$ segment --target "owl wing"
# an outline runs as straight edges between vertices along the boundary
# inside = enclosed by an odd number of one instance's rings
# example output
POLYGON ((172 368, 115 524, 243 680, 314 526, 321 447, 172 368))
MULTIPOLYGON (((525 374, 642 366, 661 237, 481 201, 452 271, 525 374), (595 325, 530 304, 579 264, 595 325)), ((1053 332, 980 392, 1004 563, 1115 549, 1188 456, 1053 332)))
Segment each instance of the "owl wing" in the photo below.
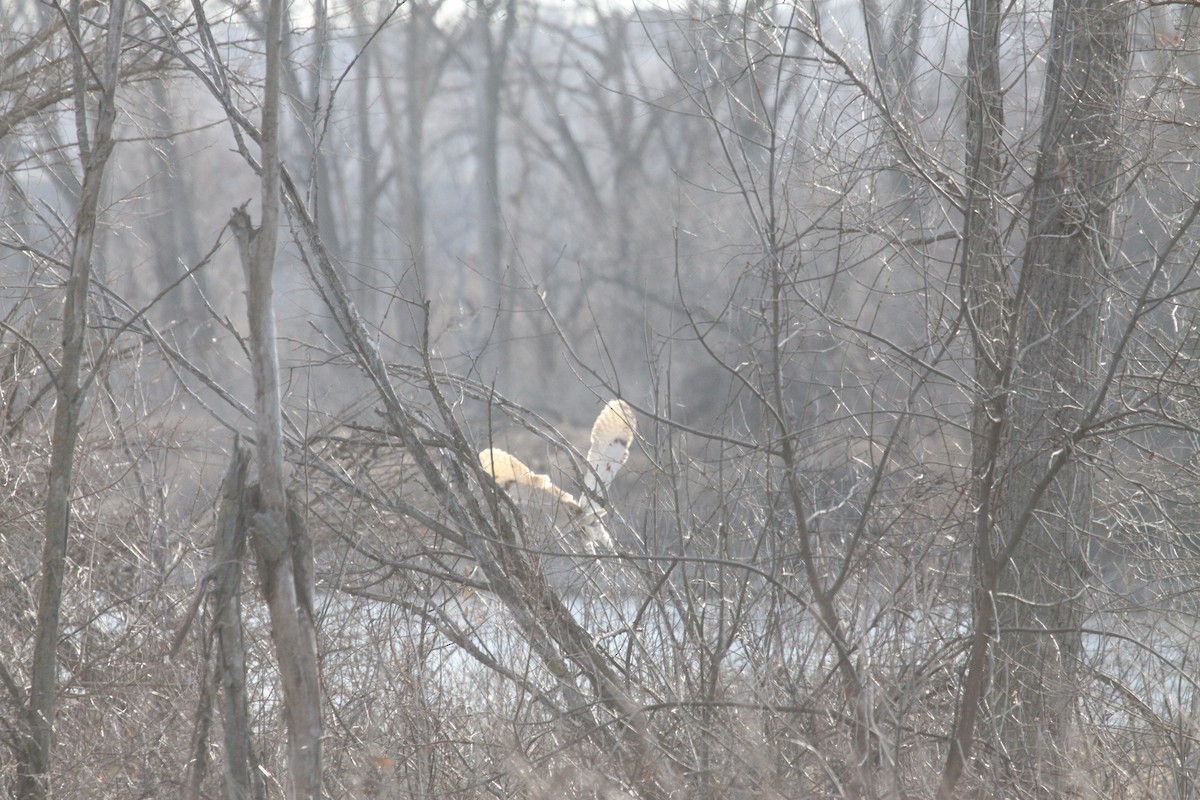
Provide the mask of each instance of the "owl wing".
POLYGON ((600 495, 600 487, 607 488, 628 457, 636 430, 636 419, 630 406, 624 400, 612 399, 605 405, 592 427, 590 443, 587 460, 591 468, 585 476, 584 484, 589 493, 600 495))
POLYGON ((516 457, 498 448, 488 448, 479 453, 480 464, 489 472, 498 485, 515 498, 526 500, 540 493, 558 500, 575 510, 580 507, 573 496, 557 487, 547 475, 535 473, 516 457))

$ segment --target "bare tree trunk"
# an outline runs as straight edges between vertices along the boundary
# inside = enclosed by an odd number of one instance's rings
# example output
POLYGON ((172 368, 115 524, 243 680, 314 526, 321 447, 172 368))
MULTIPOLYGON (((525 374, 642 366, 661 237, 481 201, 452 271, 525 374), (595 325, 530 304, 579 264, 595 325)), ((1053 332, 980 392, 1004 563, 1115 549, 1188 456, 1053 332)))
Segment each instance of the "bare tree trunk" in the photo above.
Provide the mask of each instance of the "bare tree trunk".
POLYGON ((966 163, 967 193, 963 232, 963 260, 961 268, 962 305, 974 352, 975 396, 971 433, 972 451, 971 500, 975 511, 973 532, 973 630, 962 691, 938 796, 939 800, 950 800, 972 753, 978 713, 989 681, 989 655, 995 632, 993 596, 1002 563, 995 556, 992 540, 993 488, 1006 396, 1000 389, 1003 378, 1001 367, 1011 340, 1007 330, 1008 291, 1000 234, 1000 208, 1003 196, 1003 88, 1000 69, 1000 26, 1004 12, 999 0, 969 0, 968 5, 968 68, 966 94, 966 163))
POLYGON ((260 493, 251 526, 260 582, 271 615, 271 630, 283 688, 284 715, 288 737, 288 797, 303 800, 322 796, 321 716, 312 597, 311 551, 298 514, 290 511, 284 485, 281 399, 272 284, 280 210, 280 167, 278 151, 280 100, 280 44, 284 6, 283 0, 270 1, 266 27, 266 74, 262 112, 262 143, 261 178, 262 226, 254 230, 244 209, 236 209, 230 222, 237 238, 246 277, 252 368, 255 384, 256 446, 260 493))
POLYGON ((224 797, 228 800, 266 800, 266 788, 253 746, 246 683, 245 649, 241 611, 241 578, 246 552, 246 536, 257 495, 248 492, 250 454, 239 442, 235 445, 232 460, 221 485, 211 565, 209 571, 172 651, 174 657, 200 603, 206 601, 213 620, 212 628, 202 632, 201 685, 189 755, 184 797, 193 800, 200 798, 208 764, 209 736, 212 720, 213 687, 219 680, 222 689, 224 797), (210 667, 213 638, 218 643, 216 667, 210 667))
POLYGON ((429 89, 424 85, 429 79, 430 72, 437 76, 441 71, 441 65, 435 67, 427 58, 427 40, 435 24, 431 13, 414 6, 411 10, 412 15, 405 27, 406 44, 405 51, 405 83, 406 87, 403 124, 395 115, 397 137, 406 135, 406 140, 397 150, 402 160, 402 197, 406 224, 404 231, 409 240, 413 261, 413 269, 417 291, 411 297, 416 298, 429 293, 426 245, 426 224, 424 181, 426 112, 429 102, 429 89))
POLYGON ((998 632, 995 681, 989 696, 1006 778, 1025 797, 1059 797, 1071 794, 1068 752, 1075 700, 1077 663, 1082 649, 1082 594, 1086 578, 1084 542, 1092 516, 1092 481, 1089 463, 1075 451, 1083 447, 1083 428, 1094 415, 1103 390, 1098 385, 1101 304, 1114 249, 1113 215, 1123 144, 1120 117, 1130 50, 1131 8, 1113 0, 1056 0, 1038 161, 1021 280, 1017 293, 1016 344, 1007 384, 1012 409, 1005 419, 993 530, 1004 546, 993 554, 1003 562, 994 598, 998 632))
POLYGON ((222 689, 224 782, 227 799, 256 798, 260 800, 266 797, 266 789, 251 739, 246 680, 245 649, 240 605, 242 568, 246 552, 246 538, 250 509, 246 490, 249 467, 249 453, 239 445, 235 446, 231 464, 222 485, 215 543, 212 599, 215 629, 218 645, 218 667, 222 689))
POLYGON ((499 166, 499 134, 502 90, 509 47, 515 27, 515 0, 505 0, 503 10, 487 2, 481 2, 477 11, 478 43, 480 63, 477 69, 478 97, 476 150, 479 164, 476 185, 479 218, 478 243, 481 265, 489 279, 499 280, 499 272, 502 265, 501 251, 503 242, 499 166), (496 16, 502 17, 500 33, 493 35, 492 22, 496 16))
MULTIPOLYGON (((150 114, 158 137, 154 151, 158 158, 158 167, 150 176, 151 194, 157 198, 156 205, 161 212, 155 215, 147 231, 150 240, 159 289, 175 282, 187 264, 195 264, 202 254, 196 231, 197 209, 186 162, 180 157, 176 138, 170 134, 176 122, 169 93, 168 81, 165 76, 150 82, 151 100, 150 114)), ((207 270, 197 270, 189 281, 195 286, 168 295, 172 313, 194 321, 187 334, 191 340, 203 345, 210 336, 205 336, 202 329, 207 327, 207 315, 200 294, 207 294, 207 270)))
MULTIPOLYGON (((206 636, 202 641, 201 661, 199 671, 200 682, 191 738, 189 742, 187 759, 181 795, 184 800, 199 800, 207 796, 202 790, 209 766, 209 748, 208 743, 212 722, 212 698, 215 676, 211 661, 211 642, 206 636)), ((182 644, 182 639, 177 639, 177 644, 182 644)))
MULTIPOLYGON (((478 97, 476 153, 478 166, 475 184, 478 220, 477 241, 479 268, 486 280, 494 283, 490 295, 485 295, 485 312, 495 314, 495 340, 488 349, 496 353, 495 371, 502 377, 509 372, 512 332, 512 316, 507 310, 508 295, 505 278, 503 200, 500 172, 500 152, 501 95, 510 47, 516 28, 517 0, 480 0, 476 12, 479 58, 476 74, 478 97), (500 30, 493 33, 493 20, 500 17, 500 30)), ((470 347, 480 347, 484 342, 472 340, 470 347)))
MULTIPOLYGON (((64 304, 62 365, 56 377, 56 403, 49 476, 45 506, 44 543, 31 688, 27 710, 27 728, 21 749, 16 796, 23 798, 48 797, 56 704, 59 630, 71 508, 75 452, 79 429, 79 418, 87 381, 79 381, 87 323, 87 300, 101 188, 105 169, 115 144, 113 136, 125 12, 124 0, 116 0, 110 5, 95 129, 87 132, 85 51, 76 50, 76 116, 78 122, 83 178, 64 304)), ((70 8, 78 42, 79 2, 70 8)))
MULTIPOLYGON (((383 175, 381 150, 376 144, 372 127, 367 121, 371 119, 371 105, 375 99, 372 93, 372 83, 365 76, 377 73, 374 50, 364 46, 358 57, 362 65, 364 77, 356 83, 354 99, 357 112, 357 144, 360 157, 357 186, 348 187, 347 193, 356 191, 355 203, 358 207, 357 219, 344 222, 348 229, 353 223, 357 231, 353 238, 351 255, 358 265, 372 265, 376 263, 376 244, 380 199, 390 178, 383 175)), ((387 311, 388 287, 384 286, 382 291, 369 291, 370 295, 376 298, 376 305, 371 310, 373 314, 387 311)), ((352 6, 351 12, 355 27, 366 33, 372 29, 358 6, 352 6)), ((367 279, 368 286, 373 281, 367 279)))
POLYGON ((992 774, 998 791, 1007 796, 1055 797, 1070 793, 1069 751, 1077 663, 1082 649, 1080 597, 1087 579, 1083 540, 1092 517, 1091 469, 1076 453, 1104 392, 1097 379, 1101 303, 1113 246, 1111 229, 1121 151, 1120 113, 1129 55, 1129 11, 1111 0, 1056 0, 1037 170, 1021 277, 1010 313, 1002 259, 999 210, 1004 193, 1002 91, 999 67, 1000 4, 992 0, 972 0, 968 7, 967 161, 968 193, 964 230, 963 301, 975 351, 977 398, 972 427, 972 505, 975 510, 973 628, 962 694, 938 797, 949 800, 971 756, 980 711, 990 713, 990 729, 998 732, 992 774))
MULTIPOLYGON (((408 6, 409 15, 403 24, 404 46, 400 63, 404 89, 399 103, 391 90, 386 88, 380 94, 389 122, 388 139, 398 170, 397 197, 400 214, 400 235, 407 246, 409 258, 394 276, 398 296, 404 301, 415 301, 436 295, 440 288, 429 271, 427 247, 427 216, 425 192, 426 127, 428 110, 452 50, 448 47, 438 51, 432 47, 437 37, 435 15, 442 2, 408 6)), ((401 305, 395 305, 390 312, 396 317, 392 332, 401 341, 408 341, 420 333, 418 315, 401 311, 401 305)), ((363 189, 376 197, 382 188, 380 174, 377 170, 364 176, 363 189)))

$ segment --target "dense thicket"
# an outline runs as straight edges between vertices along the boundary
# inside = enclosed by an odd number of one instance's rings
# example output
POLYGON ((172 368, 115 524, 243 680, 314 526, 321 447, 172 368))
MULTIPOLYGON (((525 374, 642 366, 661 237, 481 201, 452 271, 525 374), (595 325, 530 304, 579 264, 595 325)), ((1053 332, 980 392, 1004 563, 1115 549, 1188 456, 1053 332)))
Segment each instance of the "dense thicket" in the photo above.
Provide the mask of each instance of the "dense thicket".
POLYGON ((1195 288, 1200 56, 1195 5, 1056 0, 1019 7, 979 0, 962 7, 916 0, 623 6, 480 0, 464 3, 90 3, 9 3, 0 22, 0 595, 0 781, 18 798, 131 797, 1195 797, 1200 782, 1195 681, 1198 382, 1195 288), (588 475, 589 425, 609 397, 627 400, 638 420, 631 458, 608 489, 588 475), (503 491, 478 458, 502 447, 570 493, 503 491), (612 552, 584 540, 581 519, 603 505, 612 552))

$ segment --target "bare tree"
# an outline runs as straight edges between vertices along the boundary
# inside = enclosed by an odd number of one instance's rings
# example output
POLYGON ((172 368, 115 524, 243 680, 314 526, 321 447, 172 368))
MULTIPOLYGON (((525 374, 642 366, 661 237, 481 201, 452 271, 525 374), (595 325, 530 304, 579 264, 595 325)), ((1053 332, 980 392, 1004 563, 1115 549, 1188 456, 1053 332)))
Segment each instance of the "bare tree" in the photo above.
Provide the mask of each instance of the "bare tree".
MULTIPOLYGON (((1003 403, 1001 363, 1009 318, 1007 276, 1001 242, 1001 213, 1004 191, 1004 126, 1000 39, 1003 11, 999 4, 984 0, 968 4, 968 81, 966 89, 966 126, 965 191, 961 277, 963 314, 974 350, 974 379, 978 385, 971 427, 971 497, 974 508, 991 508, 999 433, 994 421, 1000 417, 997 406, 1003 403)), ((944 800, 951 798, 972 753, 977 720, 984 703, 989 678, 988 655, 995 636, 995 607, 991 597, 999 570, 990 545, 993 532, 987 513, 978 513, 973 529, 975 546, 972 565, 974 580, 972 643, 946 764, 938 796, 944 800)))
MULTIPOLYGON (((20 759, 17 795, 23 798, 42 798, 51 795, 50 778, 54 738, 62 594, 71 517, 71 503, 80 413, 90 376, 81 376, 87 330, 87 306, 101 192, 105 170, 115 146, 114 127, 117 115, 116 97, 120 79, 121 52, 125 19, 125 3, 119 0, 110 5, 101 63, 95 65, 80 44, 73 56, 75 119, 83 178, 79 207, 76 215, 64 304, 61 365, 54 378, 56 401, 53 440, 45 507, 44 542, 36 627, 36 641, 31 668, 32 685, 29 693, 20 759), (88 88, 95 81, 100 89, 95 119, 89 119, 88 88)), ((77 43, 82 41, 82 20, 79 2, 70 8, 68 23, 77 43)))
POLYGON ((389 127, 391 148, 400 174, 398 202, 403 218, 402 233, 411 251, 413 281, 401 281, 398 285, 416 288, 418 292, 431 293, 431 282, 426 184, 429 111, 453 48, 447 46, 437 47, 440 37, 436 16, 441 3, 411 5, 403 24, 404 47, 402 64, 404 93, 399 99, 390 90, 382 93, 389 119, 396 123, 389 127))
POLYGON ((280 220, 280 169, 279 140, 282 61, 280 51, 285 6, 281 0, 268 4, 265 31, 265 79, 262 103, 262 125, 257 139, 260 145, 262 219, 259 228, 253 228, 244 209, 235 209, 231 224, 237 238, 247 285, 247 303, 255 393, 256 447, 259 490, 257 508, 250 523, 262 590, 271 614, 271 630, 283 688, 283 706, 288 738, 288 797, 306 800, 322 797, 322 728, 313 600, 312 549, 304 530, 302 515, 289 505, 284 476, 282 400, 272 285, 280 220))
MULTIPOLYGON (((1099 347, 1104 291, 1114 257, 1114 219, 1124 158, 1123 100, 1129 62, 1131 12, 1118 2, 1055 2, 1038 158, 1029 213, 1030 227, 1016 292, 1012 337, 1006 348, 1002 386, 1011 409, 1003 430, 1000 457, 992 476, 997 505, 984 511, 986 522, 1003 543, 984 557, 1008 560, 991 601, 996 604, 1000 657, 991 702, 1003 746, 1022 792, 1049 797, 1070 791, 1067 750, 1074 717, 1083 607, 1078 598, 1086 582, 1084 536, 1094 516, 1088 433, 1101 414, 1109 383, 1102 370, 1099 347)), ((1123 356, 1119 349, 1104 359, 1111 365, 1123 356)))
POLYGON ((975 345, 979 396, 973 443, 978 521, 975 532, 975 629, 959 720, 940 795, 948 798, 971 747, 977 705, 988 709, 989 726, 999 731, 1000 773, 1009 773, 1024 796, 1059 796, 1070 790, 1068 749, 1078 688, 1077 666, 1082 654, 1082 593, 1088 579, 1084 541, 1094 509, 1088 461, 1089 432, 1098 420, 1111 382, 1099 372, 1100 317, 1114 254, 1114 213, 1123 158, 1122 103, 1129 59, 1130 14, 1122 6, 1106 3, 1056 3, 1037 167, 1020 275, 1011 300, 998 264, 996 207, 1001 188, 998 47, 999 8, 982 3, 972 6, 968 163, 972 168, 963 272, 975 345), (989 645, 997 647, 994 663, 988 657, 989 645), (997 665, 989 681, 988 663, 997 665), (991 683, 986 700, 981 689, 991 683))

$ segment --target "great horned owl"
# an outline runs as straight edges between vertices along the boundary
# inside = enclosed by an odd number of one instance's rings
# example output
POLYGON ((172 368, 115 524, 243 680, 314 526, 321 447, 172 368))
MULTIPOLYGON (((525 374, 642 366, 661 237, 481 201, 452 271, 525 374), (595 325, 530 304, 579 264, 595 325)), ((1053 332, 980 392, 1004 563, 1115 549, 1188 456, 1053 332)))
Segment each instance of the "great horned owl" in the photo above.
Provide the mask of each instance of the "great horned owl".
POLYGON ((613 542, 603 523, 606 512, 602 506, 607 488, 628 457, 636 430, 636 419, 630 406, 622 400, 613 399, 606 404, 593 425, 587 457, 589 468, 584 477, 584 490, 578 498, 556 486, 547 475, 535 473, 517 458, 498 448, 487 448, 479 454, 480 462, 498 484, 516 500, 525 504, 538 497, 549 497, 565 506, 581 531, 584 547, 591 554, 598 550, 613 551, 613 542))

